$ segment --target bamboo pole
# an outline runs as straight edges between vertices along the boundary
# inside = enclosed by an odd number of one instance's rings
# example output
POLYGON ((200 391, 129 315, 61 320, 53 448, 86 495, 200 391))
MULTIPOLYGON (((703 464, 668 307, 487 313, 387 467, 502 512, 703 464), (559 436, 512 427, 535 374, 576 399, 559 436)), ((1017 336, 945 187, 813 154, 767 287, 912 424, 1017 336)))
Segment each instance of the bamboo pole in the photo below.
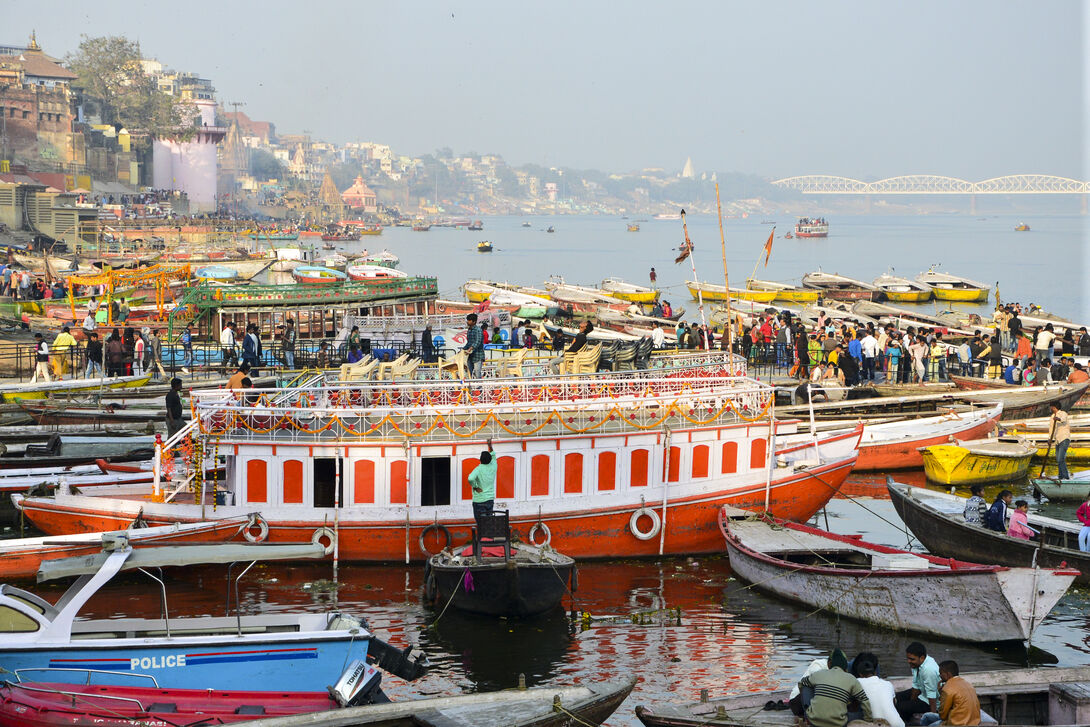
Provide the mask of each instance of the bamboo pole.
POLYGON ((729 287, 729 279, 725 245, 725 236, 722 215, 719 186, 716 181, 716 195, 719 229, 721 238, 722 258, 724 274, 726 321, 724 328, 724 334, 726 337, 726 344, 725 348, 730 354, 733 350, 732 342, 733 326, 733 322, 731 314, 729 287))
MULTIPOLYGON (((706 333, 706 329, 707 323, 705 313, 702 293, 699 280, 695 266, 695 259, 693 246, 689 239, 687 228, 686 213, 682 209, 680 214, 683 224, 683 228, 686 248, 688 249, 688 256, 690 260, 694 284, 697 291, 697 298, 702 327, 701 334, 704 340, 704 347, 706 351, 709 347, 709 344, 706 333)), ((727 296, 729 300, 729 290, 727 296)))

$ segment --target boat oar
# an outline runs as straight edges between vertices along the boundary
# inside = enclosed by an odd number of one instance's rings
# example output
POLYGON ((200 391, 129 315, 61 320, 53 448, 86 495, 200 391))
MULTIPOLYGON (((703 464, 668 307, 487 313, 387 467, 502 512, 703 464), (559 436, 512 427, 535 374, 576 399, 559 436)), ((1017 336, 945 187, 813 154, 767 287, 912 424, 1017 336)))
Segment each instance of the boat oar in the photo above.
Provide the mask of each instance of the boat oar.
POLYGON ((1048 457, 1050 453, 1055 431, 1055 420, 1053 420, 1046 449, 1046 453, 1038 477, 1039 478, 1043 477, 1048 457))

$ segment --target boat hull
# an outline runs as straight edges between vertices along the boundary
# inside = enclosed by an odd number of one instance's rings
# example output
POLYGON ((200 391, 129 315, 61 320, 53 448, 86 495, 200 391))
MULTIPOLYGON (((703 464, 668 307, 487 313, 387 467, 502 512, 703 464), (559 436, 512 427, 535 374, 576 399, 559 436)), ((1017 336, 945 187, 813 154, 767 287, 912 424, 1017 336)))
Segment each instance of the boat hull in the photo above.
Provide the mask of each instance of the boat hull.
POLYGON ((890 302, 915 303, 920 303, 929 301, 932 297, 932 291, 899 291, 883 290, 884 299, 890 302))
POLYGON ((728 291, 722 286, 697 285, 688 281, 687 286, 693 299, 698 300, 698 295, 706 300, 744 299, 755 303, 770 303, 776 298, 777 292, 773 291, 750 290, 746 289, 732 289, 728 291))
POLYGON ((857 300, 872 301, 877 299, 881 294, 875 291, 856 289, 822 289, 817 289, 822 298, 830 300, 857 300))
POLYGON ((854 471, 886 471, 895 469, 918 468, 924 466, 924 460, 919 448, 947 443, 952 436, 963 440, 982 438, 991 432, 996 426, 1001 414, 1001 408, 991 416, 956 431, 942 431, 941 433, 907 438, 896 441, 878 442, 870 444, 864 439, 859 448, 859 457, 854 471))
POLYGON ((660 295, 659 291, 655 290, 644 292, 626 292, 619 290, 608 290, 605 291, 610 295, 619 299, 636 303, 649 304, 654 304, 660 295))
MULTIPOLYGON (((139 513, 150 526, 242 514, 253 511, 253 506, 220 506, 213 513, 210 507, 110 498, 73 496, 63 499, 13 496, 28 520, 48 535, 124 529, 139 513)), ((630 529, 630 520, 641 504, 618 506, 541 515, 536 511, 511 515, 511 527, 525 542, 531 528, 541 520, 550 529, 552 546, 576 560, 660 556, 660 538, 638 539, 630 529)), ((339 558, 363 562, 422 561, 443 546, 443 537, 435 537, 433 524, 441 525, 455 542, 468 542, 474 522, 467 508, 466 517, 405 520, 403 507, 387 520, 367 519, 342 511, 339 523, 339 558), (427 528, 431 538, 420 547, 427 528)), ((766 487, 763 478, 754 483, 667 502, 667 523, 661 555, 708 554, 722 552, 722 542, 716 526, 717 509, 725 503, 744 509, 765 509, 766 487)), ((767 488, 768 510, 783 520, 804 521, 821 509, 840 489, 856 461, 855 456, 777 479, 767 488)), ((316 531, 327 526, 329 515, 308 518, 278 517, 266 512, 270 542, 308 542, 316 531)))
POLYGON ((96 392, 102 389, 114 390, 119 389, 138 388, 148 383, 151 374, 144 376, 133 376, 109 378, 103 379, 63 380, 44 384, 27 384, 23 390, 11 390, 0 393, 0 399, 6 402, 16 402, 26 399, 44 399, 53 395, 79 393, 89 393, 96 392))
POLYGON ((1090 480, 1061 480, 1049 478, 1036 478, 1032 480, 1033 487, 1050 500, 1070 502, 1081 502, 1086 501, 1090 492, 1090 480))
POLYGON ((524 618, 535 617, 557 608, 568 589, 575 563, 562 564, 545 563, 539 564, 513 563, 507 568, 502 562, 495 566, 478 567, 470 563, 458 566, 448 565, 433 565, 430 561, 425 576, 426 592, 434 592, 432 602, 440 607, 449 602, 458 610, 485 615, 524 618))
POLYGON ((791 290, 777 290, 775 300, 782 301, 802 303, 817 303, 821 296, 821 291, 800 289, 795 289, 791 290))
POLYGON ((934 287, 933 292, 934 298, 938 300, 954 302, 983 302, 988 300, 989 296, 989 289, 957 289, 934 287))
MULTIPOLYGON (((1027 541, 967 523, 959 513, 948 516, 920 503, 912 491, 920 489, 892 482, 887 486, 892 502, 899 517, 931 554, 983 563, 1023 567, 1068 567, 1080 570, 1080 575, 1074 580, 1078 584, 1090 584, 1090 554, 1078 551, 1077 532, 1062 533, 1051 530, 1047 532, 1044 548, 1038 541, 1027 541)), ((923 495, 935 494, 924 490, 923 495)))
POLYGON ((1026 476, 1033 456, 1033 452, 1017 457, 988 455, 974 452, 957 445, 941 444, 927 447, 922 452, 924 470, 928 479, 934 482, 951 485, 960 485, 983 484, 1021 479, 1026 476))

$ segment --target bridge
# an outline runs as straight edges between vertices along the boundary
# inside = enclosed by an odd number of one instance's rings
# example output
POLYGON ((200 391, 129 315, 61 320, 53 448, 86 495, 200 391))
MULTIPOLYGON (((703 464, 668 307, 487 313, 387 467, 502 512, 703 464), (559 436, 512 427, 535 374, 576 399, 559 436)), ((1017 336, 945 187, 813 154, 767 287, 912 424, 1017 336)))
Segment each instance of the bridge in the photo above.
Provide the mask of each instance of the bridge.
POLYGON ((976 182, 938 175, 912 175, 893 177, 872 182, 866 182, 845 177, 826 175, 810 175, 789 177, 773 181, 773 185, 807 194, 874 195, 965 195, 988 194, 992 195, 1033 194, 1090 194, 1090 182, 1051 175, 1029 174, 1019 174, 999 177, 976 182))

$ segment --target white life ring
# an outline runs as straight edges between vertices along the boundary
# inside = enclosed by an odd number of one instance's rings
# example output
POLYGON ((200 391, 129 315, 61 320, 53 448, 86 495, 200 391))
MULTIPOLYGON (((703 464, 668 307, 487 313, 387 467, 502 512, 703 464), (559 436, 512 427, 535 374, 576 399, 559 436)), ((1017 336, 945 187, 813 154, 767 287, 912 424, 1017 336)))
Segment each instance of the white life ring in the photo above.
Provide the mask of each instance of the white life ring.
POLYGON ((659 534, 661 526, 661 520, 659 514, 653 510, 644 506, 634 512, 631 517, 629 523, 630 530, 635 537, 640 540, 645 541, 655 537, 659 534), (638 521, 645 515, 651 519, 652 523, 650 530, 645 532, 640 530, 638 526, 638 521))
POLYGON ((311 539, 312 544, 323 546, 323 555, 329 555, 333 553, 336 542, 336 535, 333 530, 327 527, 322 527, 315 530, 311 539), (328 545, 322 542, 323 537, 328 539, 328 545))
POLYGON ((252 514, 249 521, 243 530, 243 535, 246 540, 251 543, 259 543, 264 542, 267 538, 269 530, 268 522, 258 513, 252 514), (256 535, 251 531, 255 524, 259 529, 256 535))
POLYGON ((528 534, 528 540, 530 544, 536 547, 543 547, 551 545, 551 532, 547 524, 543 521, 539 521, 534 525, 532 526, 528 534), (545 538, 543 542, 539 543, 535 542, 535 537, 539 529, 544 533, 545 538))

